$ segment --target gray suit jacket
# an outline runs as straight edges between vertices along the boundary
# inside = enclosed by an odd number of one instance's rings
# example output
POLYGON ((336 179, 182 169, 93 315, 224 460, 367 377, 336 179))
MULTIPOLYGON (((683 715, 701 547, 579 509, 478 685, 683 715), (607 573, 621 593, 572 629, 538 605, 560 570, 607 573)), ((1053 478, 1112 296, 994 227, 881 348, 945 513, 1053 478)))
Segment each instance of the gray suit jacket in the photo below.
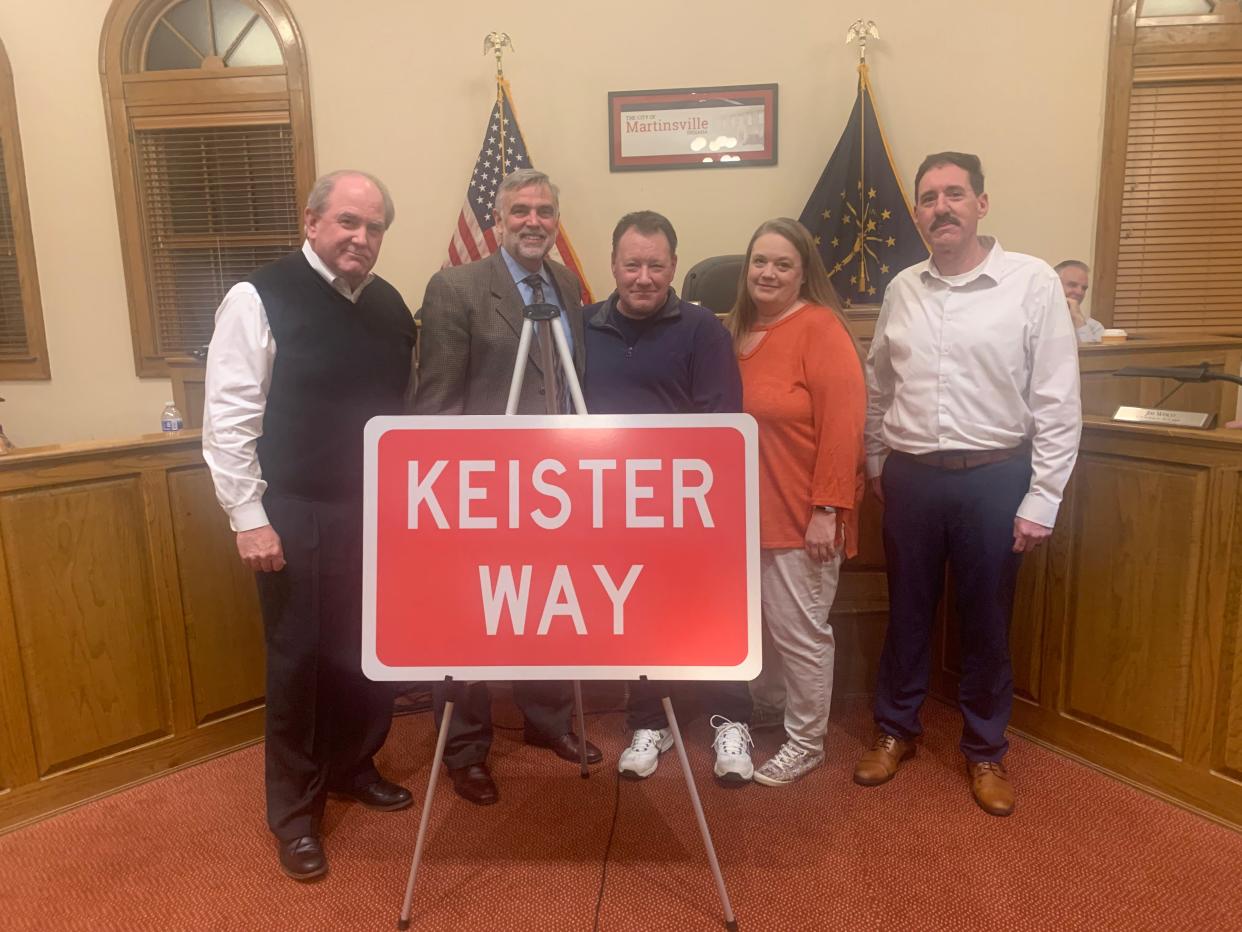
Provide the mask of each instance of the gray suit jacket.
MULTIPOLYGON (((429 281, 420 311, 421 323, 418 386, 413 409, 415 414, 504 414, 523 320, 524 302, 499 251, 484 260, 439 270, 429 281)), ((573 337, 573 356, 579 382, 584 372, 585 342, 579 282, 573 272, 558 263, 545 259, 557 285, 573 337)), ((540 414, 546 413, 543 374, 533 358, 528 358, 517 413, 540 414)))

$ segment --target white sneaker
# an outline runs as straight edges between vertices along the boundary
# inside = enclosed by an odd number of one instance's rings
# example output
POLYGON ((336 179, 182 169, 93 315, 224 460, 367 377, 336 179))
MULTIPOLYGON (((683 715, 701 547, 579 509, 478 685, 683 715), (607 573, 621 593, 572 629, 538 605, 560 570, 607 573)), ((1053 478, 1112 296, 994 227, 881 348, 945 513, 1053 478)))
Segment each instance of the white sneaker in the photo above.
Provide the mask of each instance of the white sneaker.
POLYGON ((714 775, 723 782, 730 784, 740 784, 751 780, 754 770, 749 749, 753 742, 746 724, 733 722, 719 715, 712 715, 709 724, 716 730, 713 745, 715 756, 714 775))
POLYGON ((822 751, 813 753, 796 745, 790 740, 783 744, 775 755, 759 767, 754 773, 754 781, 767 786, 780 786, 794 782, 824 762, 824 755, 822 751))
POLYGON ((635 729, 630 746, 619 757, 618 768, 621 773, 636 779, 646 778, 656 770, 660 754, 672 746, 674 740, 670 729, 635 729))

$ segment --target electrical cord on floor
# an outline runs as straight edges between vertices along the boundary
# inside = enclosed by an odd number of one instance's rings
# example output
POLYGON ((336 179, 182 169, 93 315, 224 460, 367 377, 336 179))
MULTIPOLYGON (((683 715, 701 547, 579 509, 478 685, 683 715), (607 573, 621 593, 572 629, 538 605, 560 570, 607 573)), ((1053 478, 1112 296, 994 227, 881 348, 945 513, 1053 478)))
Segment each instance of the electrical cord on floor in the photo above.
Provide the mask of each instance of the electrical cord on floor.
POLYGON ((615 789, 613 811, 607 840, 603 856, 596 904, 594 913, 593 932, 599 932, 602 907, 605 891, 609 863, 619 815, 621 776, 619 769, 614 771, 615 789))

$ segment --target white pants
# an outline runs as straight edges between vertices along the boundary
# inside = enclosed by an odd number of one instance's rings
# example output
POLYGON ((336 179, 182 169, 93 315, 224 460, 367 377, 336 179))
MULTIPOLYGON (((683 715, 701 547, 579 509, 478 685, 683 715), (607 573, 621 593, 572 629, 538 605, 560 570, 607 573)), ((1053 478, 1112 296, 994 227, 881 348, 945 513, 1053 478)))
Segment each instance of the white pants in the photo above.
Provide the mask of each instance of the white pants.
POLYGON ((756 704, 785 709, 785 729, 791 741, 814 754, 822 751, 831 704, 835 649, 834 633, 827 619, 837 590, 841 557, 821 563, 810 558, 803 549, 762 549, 760 570, 763 635, 763 669, 750 686, 756 704))

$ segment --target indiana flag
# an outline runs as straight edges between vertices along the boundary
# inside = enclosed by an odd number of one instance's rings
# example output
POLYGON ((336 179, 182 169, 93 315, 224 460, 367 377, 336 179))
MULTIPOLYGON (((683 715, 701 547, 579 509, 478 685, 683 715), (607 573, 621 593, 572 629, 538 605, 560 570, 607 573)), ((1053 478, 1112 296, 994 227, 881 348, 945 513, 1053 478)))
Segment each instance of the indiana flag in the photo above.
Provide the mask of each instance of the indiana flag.
POLYGON ((914 222, 912 210, 896 171, 876 112, 866 64, 860 62, 856 101, 845 129, 799 219, 813 236, 839 296, 846 307, 880 304, 887 283, 902 269, 926 259, 929 253, 914 222))
MULTIPOLYGON (((492 110, 455 230, 448 247, 448 256, 443 266, 461 265, 487 257, 500 248, 493 215, 499 185, 504 176, 516 169, 533 168, 528 150, 514 114, 508 81, 500 81, 497 101, 492 110)), ((562 225, 549 256, 567 267, 576 274, 581 285, 583 304, 592 303, 593 299, 579 260, 562 225)))

